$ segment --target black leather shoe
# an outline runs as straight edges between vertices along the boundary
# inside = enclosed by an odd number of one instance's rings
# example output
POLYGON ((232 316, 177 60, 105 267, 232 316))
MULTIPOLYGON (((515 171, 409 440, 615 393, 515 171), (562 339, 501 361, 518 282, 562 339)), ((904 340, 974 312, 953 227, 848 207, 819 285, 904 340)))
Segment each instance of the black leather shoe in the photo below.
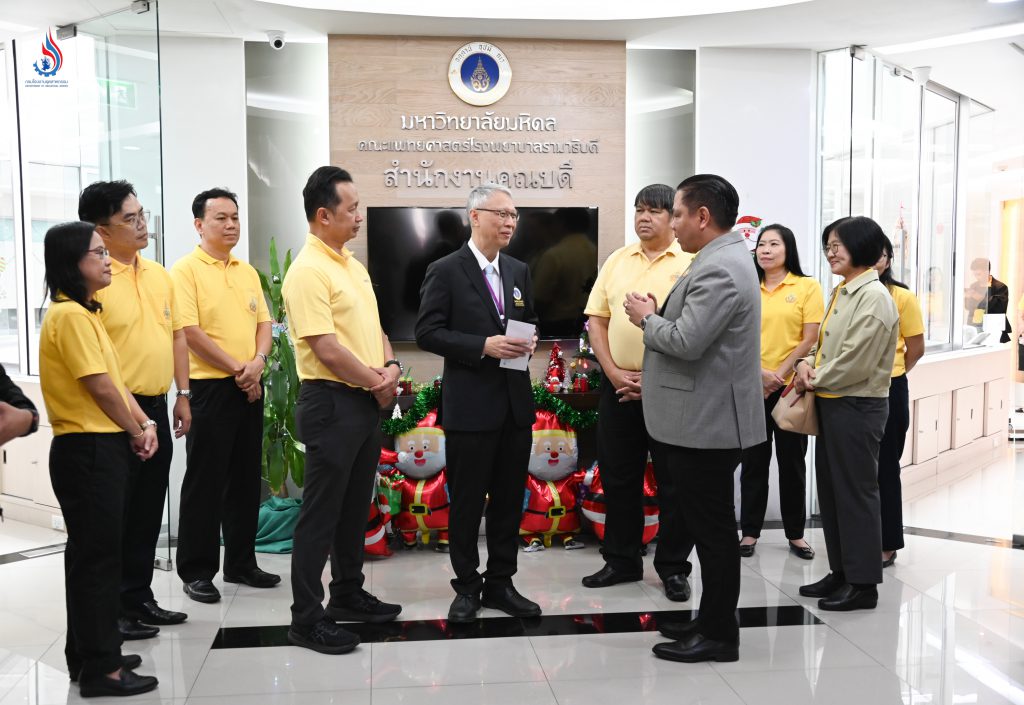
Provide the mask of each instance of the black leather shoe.
POLYGON ((186 613, 167 610, 163 609, 154 601, 149 601, 135 607, 124 610, 125 616, 136 620, 144 624, 155 625, 174 625, 182 623, 187 620, 188 616, 186 613))
POLYGON ((140 676, 129 670, 122 668, 118 678, 110 678, 103 674, 89 676, 80 680, 80 695, 85 698, 90 697, 117 696, 131 696, 154 690, 158 684, 157 678, 150 676, 140 676))
POLYGON ((245 584, 255 588, 270 588, 279 584, 282 581, 279 575, 266 572, 257 567, 243 573, 235 575, 224 574, 223 578, 225 582, 245 584))
POLYGON ((374 623, 381 623, 394 620, 402 610, 400 605, 383 602, 365 590, 361 589, 355 593, 343 599, 339 599, 337 603, 333 602, 329 603, 325 611, 328 618, 334 621, 352 621, 374 623))
POLYGON ((811 560, 814 558, 815 554, 814 550, 808 546, 804 547, 797 546, 790 542, 789 545, 789 549, 791 553, 804 560, 811 560))
POLYGON ((739 553, 741 557, 749 558, 753 556, 755 552, 756 543, 754 544, 739 544, 739 553))
POLYGON ((691 596, 691 588, 687 576, 681 573, 669 576, 663 580, 666 596, 669 600, 679 602, 684 602, 689 600, 691 596))
POLYGON ((503 586, 498 588, 490 588, 485 584, 481 598, 481 606, 499 610, 513 617, 536 617, 542 615, 540 606, 521 595, 512 585, 503 586))
POLYGON ((475 594, 457 594, 450 607, 447 621, 450 623, 461 624, 471 623, 477 620, 477 613, 482 605, 479 596, 475 594))
POLYGON ((186 595, 193 600, 203 603, 217 603, 221 598, 220 593, 210 580, 205 580, 204 579, 183 583, 183 589, 186 595))
POLYGON ((591 575, 585 576, 582 580, 582 586, 589 588, 601 588, 627 582, 636 582, 642 580, 643 577, 642 572, 625 572, 617 570, 606 564, 603 568, 591 575))
POLYGON ((882 561, 882 568, 890 567, 894 564, 897 555, 897 551, 893 551, 889 558, 882 561))
POLYGON ((697 618, 686 622, 674 622, 666 623, 659 627, 660 633, 664 636, 675 641, 685 641, 689 639, 698 632, 699 624, 697 618))
POLYGON ((799 587, 799 593, 801 596, 822 598, 827 597, 846 584, 845 576, 841 573, 832 572, 817 582, 799 587))
POLYGON ((125 617, 118 617, 118 629, 123 640, 127 641, 147 639, 155 637, 161 631, 156 627, 143 625, 134 619, 125 617))
POLYGON ((652 650, 657 657, 669 660, 690 663, 706 661, 733 662, 738 661, 738 641, 719 641, 707 639, 702 635, 698 633, 683 641, 656 644, 652 650))
POLYGON ((350 652, 356 648, 360 642, 359 636, 341 628, 328 618, 325 618, 311 626, 290 625, 287 635, 288 643, 321 653, 328 654, 342 654, 350 652))
MULTIPOLYGON (((141 655, 133 654, 124 654, 122 657, 121 668, 128 670, 133 670, 141 665, 142 661, 141 655)), ((71 682, 77 682, 79 679, 81 667, 69 668, 69 678, 71 682)))
POLYGON ((878 599, 878 594, 876 586, 866 587, 856 587, 850 584, 846 584, 830 595, 819 600, 818 607, 823 610, 832 611, 851 611, 861 609, 875 609, 878 599))

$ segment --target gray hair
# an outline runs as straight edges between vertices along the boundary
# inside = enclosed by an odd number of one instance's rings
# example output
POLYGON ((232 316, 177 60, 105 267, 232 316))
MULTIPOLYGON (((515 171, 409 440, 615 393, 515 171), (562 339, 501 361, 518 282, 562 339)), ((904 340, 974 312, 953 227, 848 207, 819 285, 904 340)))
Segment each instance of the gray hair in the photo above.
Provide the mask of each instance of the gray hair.
POLYGON ((512 193, 506 188, 493 182, 489 182, 475 188, 470 192, 467 202, 467 211, 473 210, 479 208, 493 193, 498 192, 504 193, 512 198, 512 193))

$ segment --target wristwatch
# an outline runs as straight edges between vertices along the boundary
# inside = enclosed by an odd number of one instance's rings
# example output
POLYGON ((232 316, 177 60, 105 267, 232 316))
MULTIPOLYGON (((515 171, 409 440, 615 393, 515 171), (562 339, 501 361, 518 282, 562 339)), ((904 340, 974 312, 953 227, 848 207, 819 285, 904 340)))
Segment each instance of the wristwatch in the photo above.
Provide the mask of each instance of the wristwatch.
POLYGON ((29 429, 23 436, 28 436, 37 431, 39 426, 39 416, 38 412, 34 409, 28 409, 32 416, 32 422, 29 429))
POLYGON ((640 326, 639 326, 642 331, 644 331, 647 323, 648 318, 655 314, 647 314, 647 315, 643 317, 640 321, 640 326))
POLYGON ((176 397, 181 397, 191 401, 192 397, 192 393, 190 389, 179 389, 176 393, 176 397))
POLYGON ((267 354, 261 353, 257 353, 257 355, 256 356, 262 359, 265 365, 269 364, 269 359, 267 354))
POLYGON ((147 419, 146 421, 140 424, 140 430, 144 432, 148 427, 157 427, 157 422, 152 419, 147 419))
POLYGON ((390 359, 383 364, 385 368, 393 365, 399 367, 400 373, 404 373, 404 368, 402 364, 399 360, 395 359, 390 359))

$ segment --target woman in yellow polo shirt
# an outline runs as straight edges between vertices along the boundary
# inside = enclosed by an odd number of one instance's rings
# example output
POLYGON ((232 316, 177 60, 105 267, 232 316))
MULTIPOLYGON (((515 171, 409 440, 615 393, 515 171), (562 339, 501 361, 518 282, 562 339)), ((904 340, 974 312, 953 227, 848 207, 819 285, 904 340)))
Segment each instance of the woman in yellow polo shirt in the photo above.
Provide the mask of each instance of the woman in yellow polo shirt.
POLYGON ((44 239, 45 280, 51 302, 41 326, 39 352, 41 389, 54 436, 49 453, 50 480, 62 510, 68 535, 65 552, 65 584, 68 627, 65 652, 71 680, 78 681, 82 697, 132 695, 154 690, 158 679, 133 673, 142 661, 137 655, 122 655, 117 619, 120 607, 121 539, 124 498, 131 452, 146 461, 157 450, 156 424, 143 413, 122 380, 118 357, 97 313, 102 307, 94 298, 97 291, 111 283, 109 254, 91 223, 75 222, 51 227, 44 239))
POLYGON ((886 286, 896 305, 899 317, 899 330, 889 392, 889 409, 884 434, 880 444, 878 464, 878 481, 881 506, 882 546, 882 566, 887 567, 894 563, 897 550, 904 548, 900 464, 910 420, 907 374, 924 354, 924 324, 919 301, 907 286, 893 277, 891 267, 893 252, 891 241, 886 237, 883 244, 883 253, 875 266, 881 283, 886 286))
POLYGON ((779 491, 781 515, 790 550, 801 559, 810 560, 815 554, 804 538, 806 469, 804 459, 808 442, 805 435, 781 431, 770 415, 792 375, 794 362, 807 354, 817 338, 819 326, 824 314, 822 290, 818 282, 802 272, 794 233, 784 225, 774 224, 764 228, 758 238, 755 250, 755 265, 761 284, 761 363, 767 434, 767 441, 743 451, 741 478, 741 556, 752 557, 762 528, 769 492, 769 470, 772 454, 773 435, 779 471, 779 491))
POLYGON ((819 598, 818 609, 840 611, 875 608, 878 599, 877 584, 882 583, 880 503, 878 485, 878 452, 888 413, 888 393, 898 330, 898 315, 892 297, 878 279, 874 266, 883 252, 884 233, 875 221, 865 217, 848 217, 831 224, 823 232, 822 245, 832 273, 843 279, 834 289, 819 333, 816 350, 796 363, 795 391, 799 394, 814 392, 819 428, 815 458, 815 472, 822 525, 831 572, 820 581, 799 587, 800 595, 819 598))

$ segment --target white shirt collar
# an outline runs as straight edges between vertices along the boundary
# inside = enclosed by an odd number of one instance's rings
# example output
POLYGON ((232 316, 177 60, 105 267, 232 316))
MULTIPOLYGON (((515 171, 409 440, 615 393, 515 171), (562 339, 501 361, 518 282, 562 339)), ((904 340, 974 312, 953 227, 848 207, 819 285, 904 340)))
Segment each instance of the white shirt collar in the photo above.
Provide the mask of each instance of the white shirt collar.
POLYGON ((488 261, 483 253, 476 246, 472 239, 469 239, 468 245, 475 258, 476 259, 481 270, 484 270, 488 265, 492 265, 500 277, 499 258, 497 254, 493 261, 488 261))

